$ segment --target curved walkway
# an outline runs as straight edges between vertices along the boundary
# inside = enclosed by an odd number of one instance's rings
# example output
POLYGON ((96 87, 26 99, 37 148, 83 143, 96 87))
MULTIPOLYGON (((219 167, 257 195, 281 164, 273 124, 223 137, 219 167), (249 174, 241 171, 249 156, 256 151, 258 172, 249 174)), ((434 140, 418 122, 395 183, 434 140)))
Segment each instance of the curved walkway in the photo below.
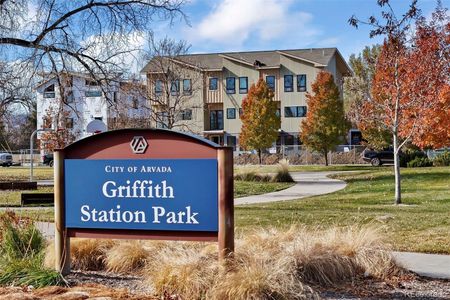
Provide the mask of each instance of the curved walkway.
POLYGON ((293 200, 318 195, 328 194, 342 189, 346 187, 346 182, 339 180, 326 177, 331 174, 350 172, 348 171, 336 171, 334 172, 291 172, 291 175, 296 183, 294 186, 280 191, 270 193, 239 198, 235 199, 235 205, 251 204, 293 200))

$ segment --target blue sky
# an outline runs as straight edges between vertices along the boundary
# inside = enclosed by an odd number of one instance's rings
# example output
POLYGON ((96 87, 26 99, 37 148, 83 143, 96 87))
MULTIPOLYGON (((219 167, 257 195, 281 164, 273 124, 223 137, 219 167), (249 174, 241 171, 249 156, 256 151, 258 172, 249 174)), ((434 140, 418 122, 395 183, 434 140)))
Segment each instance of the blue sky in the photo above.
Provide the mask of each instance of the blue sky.
MULTIPOLYGON (((362 19, 367 19, 371 14, 379 15, 380 7, 376 5, 376 0, 192 0, 183 8, 189 20, 189 24, 181 20, 175 20, 173 25, 163 24, 158 24, 155 30, 156 37, 168 36, 177 40, 184 39, 191 45, 190 52, 195 53, 234 51, 284 49, 326 47, 337 47, 346 59, 352 53, 358 53, 366 45, 382 42, 381 38, 369 39, 369 26, 361 26, 358 30, 348 25, 348 20, 353 14, 362 19)), ((419 0, 419 6, 424 16, 430 16, 432 11, 436 6, 436 0, 419 0)), ((402 14, 407 10, 410 0, 390 0, 397 14, 402 14)), ((444 7, 449 7, 450 0, 443 0, 444 7)))

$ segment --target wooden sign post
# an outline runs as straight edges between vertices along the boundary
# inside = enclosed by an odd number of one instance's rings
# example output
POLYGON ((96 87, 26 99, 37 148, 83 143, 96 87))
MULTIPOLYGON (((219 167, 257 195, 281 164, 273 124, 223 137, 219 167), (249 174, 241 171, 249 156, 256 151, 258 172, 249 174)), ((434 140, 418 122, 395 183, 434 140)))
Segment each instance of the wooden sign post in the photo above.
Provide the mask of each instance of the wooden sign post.
POLYGON ((219 248, 219 259, 224 260, 232 255, 234 247, 233 160, 232 148, 219 146, 207 140, 190 135, 168 130, 156 129, 123 129, 95 135, 78 141, 61 150, 56 150, 54 155, 55 171, 55 269, 63 274, 70 273, 70 237, 99 238, 183 240, 190 241, 217 241, 219 248))

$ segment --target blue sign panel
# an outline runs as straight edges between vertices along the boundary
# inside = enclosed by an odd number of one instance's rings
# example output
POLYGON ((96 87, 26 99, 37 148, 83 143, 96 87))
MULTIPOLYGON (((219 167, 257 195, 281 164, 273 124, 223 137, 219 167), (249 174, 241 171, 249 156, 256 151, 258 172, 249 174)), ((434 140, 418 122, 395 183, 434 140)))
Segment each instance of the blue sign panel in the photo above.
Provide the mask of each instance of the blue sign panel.
POLYGON ((146 230, 208 231, 213 232, 218 231, 218 192, 217 159, 181 159, 99 160, 65 159, 65 219, 67 228, 135 229, 146 230))

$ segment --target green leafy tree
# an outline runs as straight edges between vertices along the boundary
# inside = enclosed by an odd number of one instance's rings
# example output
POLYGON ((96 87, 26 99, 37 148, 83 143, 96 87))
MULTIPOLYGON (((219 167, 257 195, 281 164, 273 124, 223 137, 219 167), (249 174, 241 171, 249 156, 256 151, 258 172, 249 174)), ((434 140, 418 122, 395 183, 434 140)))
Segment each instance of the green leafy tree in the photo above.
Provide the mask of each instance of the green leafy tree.
POLYGON ((269 148, 276 140, 278 135, 278 131, 281 125, 281 121, 279 116, 277 116, 277 103, 273 101, 274 94, 269 88, 263 79, 259 79, 256 85, 252 83, 247 96, 242 103, 242 108, 243 112, 241 117, 242 123, 242 127, 240 135, 240 145, 247 150, 257 150, 260 164, 262 163, 261 154, 263 149, 269 148))
POLYGON ((328 160, 327 153, 341 142, 341 139, 345 134, 348 128, 348 123, 345 118, 342 102, 340 98, 340 93, 338 88, 331 73, 323 71, 321 71, 312 85, 312 90, 313 94, 308 93, 307 96, 308 111, 305 120, 301 121, 300 138, 307 148, 313 151, 316 151, 324 155, 325 161, 325 165, 328 165, 328 160))

